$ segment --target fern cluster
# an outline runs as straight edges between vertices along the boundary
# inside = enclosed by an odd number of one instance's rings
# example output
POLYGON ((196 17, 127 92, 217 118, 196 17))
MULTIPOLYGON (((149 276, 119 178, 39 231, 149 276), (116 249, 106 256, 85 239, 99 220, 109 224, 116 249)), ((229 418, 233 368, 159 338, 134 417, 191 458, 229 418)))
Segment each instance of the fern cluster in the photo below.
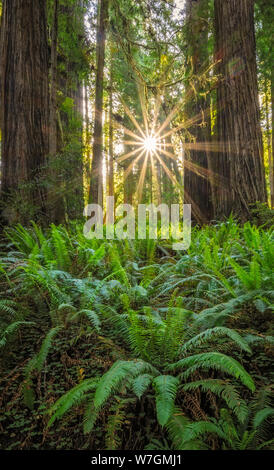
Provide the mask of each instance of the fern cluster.
POLYGON ((274 344, 269 330, 255 332, 242 327, 241 320, 250 307, 258 316, 267 317, 273 308, 273 234, 247 224, 240 228, 231 218, 225 223, 199 230, 194 228, 191 247, 186 254, 174 254, 167 245, 164 250, 170 250, 170 257, 157 258, 157 242, 146 240, 137 241, 115 240, 111 244, 103 240, 86 240, 79 225, 73 224, 69 228, 52 226, 44 233, 34 222, 31 229, 27 229, 19 225, 7 231, 8 253, 3 253, 0 266, 0 275, 6 286, 6 293, 0 300, 0 307, 4 320, 1 326, 0 347, 4 350, 20 330, 37 326, 37 315, 33 317, 33 309, 46 318, 49 328, 36 354, 25 364, 23 390, 25 403, 32 411, 35 406, 35 380, 44 368, 57 339, 73 327, 76 335, 89 334, 112 347, 117 359, 101 377, 92 376, 83 380, 56 401, 47 412, 49 416, 48 427, 69 412, 80 407, 83 413, 83 428, 85 433, 91 433, 103 417, 107 416, 105 446, 110 449, 119 448, 128 416, 140 407, 145 410, 152 409, 161 438, 154 434, 146 448, 200 449, 209 448, 210 439, 217 439, 223 449, 261 448, 269 446, 267 427, 273 413, 268 399, 259 403, 260 392, 256 392, 254 377, 242 365, 252 357, 252 349, 257 343, 274 344), (191 397, 195 397, 199 411, 196 415, 192 405, 186 405, 191 397))

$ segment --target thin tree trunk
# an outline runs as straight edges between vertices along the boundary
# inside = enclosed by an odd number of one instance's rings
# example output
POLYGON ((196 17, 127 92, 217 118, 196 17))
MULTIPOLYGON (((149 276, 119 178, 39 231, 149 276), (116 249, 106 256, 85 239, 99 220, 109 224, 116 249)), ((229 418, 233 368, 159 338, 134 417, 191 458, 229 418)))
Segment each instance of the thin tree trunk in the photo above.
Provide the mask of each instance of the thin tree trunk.
POLYGON ((249 206, 257 201, 266 202, 266 194, 265 175, 263 161, 263 150, 259 108, 255 45, 254 20, 254 0, 215 0, 216 58, 219 62, 216 71, 221 77, 217 92, 217 129, 220 152, 214 155, 214 172, 219 174, 222 179, 226 179, 227 183, 218 186, 214 194, 215 204, 215 218, 219 219, 229 216, 231 212, 244 220, 249 217, 249 206))
POLYGON ((112 61, 113 59, 111 58, 110 84, 109 95, 109 147, 108 170, 108 195, 110 196, 114 196, 114 160, 113 137, 113 65, 112 61))
POLYGON ((88 173, 89 175, 90 167, 90 145, 91 141, 90 136, 91 136, 90 129, 89 109, 89 88, 88 83, 86 83, 85 88, 85 121, 86 139, 85 143, 86 151, 86 158, 87 160, 86 165, 88 169, 88 173))
MULTIPOLYGON (((45 191, 39 183, 41 176, 41 167, 45 165, 49 147, 48 138, 48 52, 46 14, 46 2, 42 0, 4 0, 2 14, 1 39, 1 112, 2 148, 2 195, 6 196, 17 190, 21 195, 21 200, 29 204, 29 211, 25 223, 31 217, 44 216, 45 206, 45 191)), ((17 215, 19 220, 25 217, 22 212, 23 203, 17 215)), ((12 216, 10 208, 8 218, 12 216)))
POLYGON ((270 197, 271 205, 273 206, 274 189, 273 182, 273 161, 272 157, 273 157, 272 151, 271 130, 270 128, 269 103, 268 91, 269 92, 267 81, 265 78, 265 109, 266 123, 267 145, 268 158, 269 172, 270 197))
POLYGON ((95 110, 94 140, 93 145, 92 175, 91 175, 89 199, 92 203, 97 203, 103 206, 103 129, 102 122, 103 100, 103 87, 104 73, 105 51, 106 30, 108 18, 108 0, 100 0, 98 5, 99 15, 99 22, 97 32, 97 60, 96 83, 95 110))

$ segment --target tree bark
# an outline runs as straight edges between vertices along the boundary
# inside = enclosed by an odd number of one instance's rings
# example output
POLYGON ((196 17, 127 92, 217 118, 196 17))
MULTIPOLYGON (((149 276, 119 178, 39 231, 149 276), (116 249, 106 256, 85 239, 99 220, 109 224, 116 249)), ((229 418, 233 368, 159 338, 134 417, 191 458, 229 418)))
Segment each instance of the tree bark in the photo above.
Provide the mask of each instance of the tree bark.
POLYGON ((51 40, 51 66, 50 89, 50 102, 49 125, 50 132, 49 135, 49 152, 51 156, 56 155, 57 151, 57 53, 58 31, 58 10, 59 0, 54 0, 53 11, 53 18, 51 40))
POLYGON ((270 121, 270 117, 269 94, 268 96, 269 90, 268 83, 266 79, 264 81, 265 107, 265 111, 266 127, 267 147, 268 159, 269 180, 270 192, 270 197, 271 207, 273 207, 274 190, 273 171, 273 158, 272 147, 271 134, 270 121))
POLYGON ((86 135, 85 144, 86 161, 86 165, 88 172, 89 175, 90 173, 90 149, 91 137, 90 128, 89 109, 89 86, 88 82, 86 82, 85 87, 85 131, 86 135))
POLYGON ((271 168, 269 168, 270 173, 271 189, 272 187, 271 198, 271 208, 274 208, 274 72, 272 69, 271 78, 271 99, 272 119, 272 163, 271 168))
POLYGON ((38 181, 41 175, 41 168, 45 163, 48 152, 48 54, 46 12, 45 0, 4 0, 2 14, 1 39, 1 111, 2 149, 2 183, 1 188, 3 197, 13 193, 19 191, 22 197, 26 198, 33 209, 33 217, 44 212, 45 196, 45 191, 38 181))
POLYGON ((210 154, 205 149, 195 150, 195 143, 209 142, 211 137, 210 126, 210 114, 208 111, 210 107, 210 99, 209 94, 203 95, 205 91, 204 78, 206 66, 209 60, 208 39, 208 30, 209 4, 208 0, 188 0, 186 4, 187 26, 188 54, 189 63, 188 72, 190 75, 190 81, 194 83, 195 93, 189 82, 188 91, 190 95, 185 107, 186 115, 189 120, 193 120, 194 124, 188 128, 194 148, 186 152, 184 174, 184 183, 185 203, 192 203, 192 217, 195 222, 200 224, 211 221, 213 214, 211 189, 209 177, 201 176, 197 167, 208 170, 210 154))
POLYGON ((258 97, 258 92, 254 24, 254 0, 215 0, 216 58, 219 62, 215 71, 221 76, 217 92, 217 128, 219 148, 219 152, 214 155, 214 171, 228 182, 224 185, 214 186, 214 206, 215 218, 219 219, 229 216, 232 212, 241 219, 246 220, 249 216, 249 205, 257 202, 266 202, 267 198, 263 160, 263 150, 258 97))
MULTIPOLYGON (((57 115, 57 96, 58 80, 57 69, 58 49, 57 51, 58 43, 58 18, 59 0, 54 0, 53 5, 53 12, 51 32, 51 55, 50 78, 50 88, 49 111, 49 172, 50 182, 47 201, 47 211, 50 216, 51 222, 57 224, 62 223, 65 219, 65 211, 64 194, 59 194, 60 189, 63 189, 64 182, 60 185, 54 164, 58 151, 58 138, 57 115)), ((59 144, 59 150, 60 148, 60 142, 59 144)))
POLYGON ((109 147, 108 170, 108 195, 110 196, 114 196, 114 159, 113 136, 113 82, 113 58, 111 58, 110 82, 109 99, 109 147))
POLYGON ((89 198, 90 202, 99 204, 103 207, 103 128, 102 124, 103 104, 103 87, 104 73, 105 51, 106 30, 108 18, 108 0, 100 0, 98 5, 99 13, 99 22, 97 30, 97 53, 96 89, 95 104, 95 113, 94 136, 93 149, 92 172, 90 184, 90 191, 89 198))

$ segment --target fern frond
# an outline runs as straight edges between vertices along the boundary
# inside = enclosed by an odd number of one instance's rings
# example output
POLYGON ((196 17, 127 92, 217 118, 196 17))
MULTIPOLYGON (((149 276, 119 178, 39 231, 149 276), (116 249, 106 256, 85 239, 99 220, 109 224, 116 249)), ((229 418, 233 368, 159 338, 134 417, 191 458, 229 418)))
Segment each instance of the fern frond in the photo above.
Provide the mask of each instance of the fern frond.
POLYGON ((93 378, 89 379, 86 379, 79 384, 70 390, 56 401, 48 411, 51 416, 47 426, 50 426, 54 423, 56 419, 60 419, 65 413, 73 407, 77 405, 81 402, 87 393, 92 392, 96 389, 97 384, 97 380, 93 378))
POLYGON ((172 414, 174 410, 174 405, 179 384, 179 379, 175 377, 166 375, 160 375, 154 379, 153 384, 155 389, 156 395, 156 405, 157 417, 158 421, 161 426, 165 426, 172 414))
POLYGON ((89 320, 97 332, 100 332, 101 323, 99 318, 98 316, 94 311, 86 309, 83 309, 78 312, 74 314, 70 317, 70 321, 73 321, 77 318, 82 315, 85 315, 89 320))
POLYGON ((2 334, 1 338, 0 339, 0 348, 4 347, 6 344, 9 336, 10 336, 22 326, 27 326, 36 324, 34 322, 18 321, 16 321, 7 326, 7 327, 2 334))
POLYGON ((253 425, 254 429, 258 428, 263 422, 269 418, 269 417, 274 415, 274 408, 268 407, 263 409, 262 409, 255 414, 253 421, 253 425))
POLYGON ((100 412, 100 408, 95 409, 94 404, 94 399, 92 398, 88 400, 88 403, 84 414, 83 425, 83 430, 84 434, 89 434, 92 430, 98 418, 99 412, 100 412))
POLYGON ((124 381, 128 381, 131 378, 147 372, 149 373, 158 374, 158 371, 154 367, 147 363, 143 361, 119 361, 121 360, 115 362, 111 368, 106 372, 100 380, 95 394, 94 403, 96 409, 101 407, 117 389, 124 381))
POLYGON ((0 299, 0 311, 11 316, 16 316, 16 312, 15 308, 19 305, 16 302, 8 299, 0 299))
POLYGON ((200 437, 206 438, 204 437, 208 434, 214 434, 221 438, 222 440, 226 440, 226 436, 220 427, 216 424, 209 421, 201 421, 199 422, 194 422, 187 425, 184 430, 182 438, 185 443, 195 440, 200 437))
POLYGON ((210 352, 208 353, 203 353, 194 355, 180 360, 174 364, 167 367, 167 370, 175 370, 179 368, 187 369, 182 375, 183 378, 186 379, 194 372, 199 369, 213 369, 218 370, 233 376, 238 379, 252 391, 256 389, 252 378, 251 377, 240 364, 239 362, 232 358, 223 354, 216 352, 210 352))
POLYGON ((107 425, 106 438, 105 440, 106 444, 106 450, 117 450, 121 445, 121 438, 118 434, 121 429, 123 424, 126 419, 126 410, 129 404, 133 400, 127 399, 118 400, 110 409, 108 413, 109 413, 107 425))
POLYGON ((133 379, 132 384, 132 390, 135 395, 140 399, 149 386, 153 379, 153 376, 148 374, 143 374, 133 379))
POLYGON ((204 392, 210 392, 218 396, 224 400, 229 408, 233 411, 239 420, 242 424, 246 419, 248 415, 248 408, 246 402, 242 399, 237 391, 233 385, 224 381, 217 379, 206 379, 188 383, 183 385, 182 389, 186 391, 190 391, 200 389, 204 392))
POLYGON ((59 325, 56 327, 52 328, 47 334, 44 340, 38 353, 31 360, 26 367, 26 375, 29 376, 29 375, 32 371, 37 370, 39 373, 42 369, 45 362, 50 349, 52 344, 52 342, 57 333, 62 329, 59 325))
POLYGON ((207 447, 202 441, 198 439, 185 441, 185 437, 184 433, 186 428, 191 422, 183 413, 179 408, 175 408, 175 409, 166 426, 167 428, 168 434, 172 442, 172 447, 176 450, 198 450, 207 449, 207 447))
POLYGON ((220 337, 227 336, 235 342, 239 348, 251 354, 251 350, 248 345, 246 341, 234 330, 229 328, 223 327, 213 327, 215 328, 208 329, 197 335, 188 341, 183 345, 181 349, 181 353, 185 353, 193 348, 198 348, 202 345, 208 342, 220 337))

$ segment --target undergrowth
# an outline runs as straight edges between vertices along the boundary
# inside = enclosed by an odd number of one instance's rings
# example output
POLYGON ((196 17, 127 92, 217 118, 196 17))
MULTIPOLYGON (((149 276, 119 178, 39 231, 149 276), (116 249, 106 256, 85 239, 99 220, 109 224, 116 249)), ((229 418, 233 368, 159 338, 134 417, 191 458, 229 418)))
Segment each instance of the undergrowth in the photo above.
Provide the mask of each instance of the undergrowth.
POLYGON ((87 240, 82 233, 82 225, 75 222, 67 227, 52 225, 46 232, 33 223, 29 230, 19 225, 7 230, 1 246, 0 271, 1 292, 0 348, 2 357, 0 390, 2 414, 0 418, 1 448, 10 449, 188 449, 270 449, 273 445, 270 426, 273 415, 271 378, 271 362, 273 358, 273 233, 271 228, 258 228, 248 223, 241 227, 231 218, 220 225, 193 229, 191 246, 187 252, 174 252, 167 241, 145 240, 87 240))

